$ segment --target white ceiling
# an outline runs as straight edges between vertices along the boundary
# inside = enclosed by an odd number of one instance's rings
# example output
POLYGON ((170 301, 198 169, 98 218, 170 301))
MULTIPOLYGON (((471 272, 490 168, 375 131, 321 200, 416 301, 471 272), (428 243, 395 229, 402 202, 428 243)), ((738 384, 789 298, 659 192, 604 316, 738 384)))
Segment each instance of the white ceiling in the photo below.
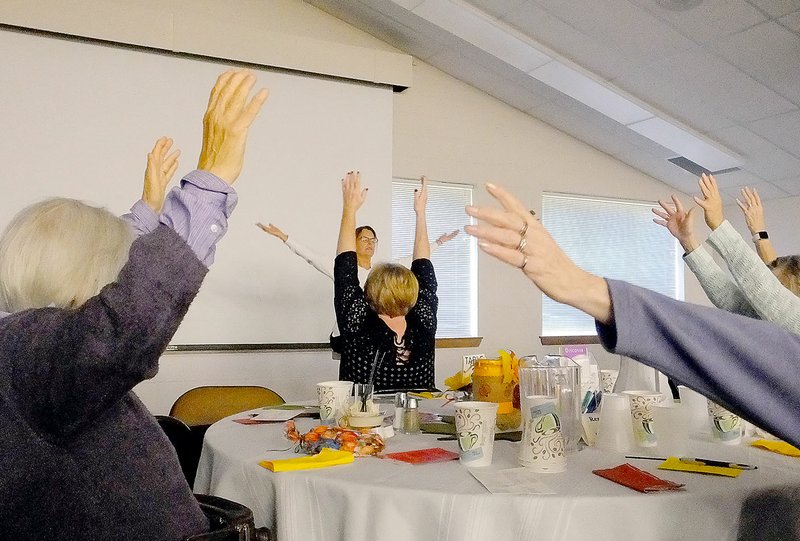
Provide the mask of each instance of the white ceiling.
MULTIPOLYGON (((744 158, 741 170, 716 177, 729 203, 744 185, 756 187, 764 200, 800 195, 800 0, 468 0, 451 0, 477 9, 489 19, 511 27, 602 81, 744 158)), ((644 137, 409 11, 423 0, 305 0, 311 4, 561 130, 678 189, 691 193, 697 191, 696 176, 666 161, 676 153, 644 137)))

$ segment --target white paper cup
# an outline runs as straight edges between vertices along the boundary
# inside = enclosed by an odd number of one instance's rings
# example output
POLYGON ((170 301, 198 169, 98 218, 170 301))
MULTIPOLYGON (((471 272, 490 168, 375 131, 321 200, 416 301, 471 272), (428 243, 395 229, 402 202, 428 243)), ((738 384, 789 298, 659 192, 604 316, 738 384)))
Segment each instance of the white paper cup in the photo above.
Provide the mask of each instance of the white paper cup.
POLYGON ((566 467, 566 461, 565 446, 555 397, 538 396, 522 397, 523 435, 520 445, 519 460, 520 464, 534 471, 542 473, 555 473, 564 471, 566 467))
POLYGON ((606 450, 625 453, 632 450, 635 445, 632 429, 629 397, 623 394, 604 393, 601 403, 600 416, 600 423, 596 447, 606 450))
POLYGON ((320 410, 320 420, 322 424, 333 423, 337 423, 344 414, 352 393, 353 383, 348 381, 325 381, 317 384, 318 397, 320 410))
POLYGON ((455 425, 461 463, 470 467, 478 467, 491 465, 492 461, 496 420, 498 405, 497 403, 474 401, 456 402, 455 409, 455 425))
POLYGON ((682 404, 669 403, 653 404, 652 412, 656 435, 658 452, 662 455, 671 456, 682 456, 688 454, 688 439, 689 435, 688 412, 682 404))
POLYGON ((630 411, 634 437, 636 442, 639 447, 654 447, 656 444, 656 436, 652 413, 652 408, 654 404, 659 403, 663 400, 663 394, 658 392, 650 391, 626 391, 622 392, 629 397, 630 403, 630 411))
POLYGON ((707 402, 708 410, 711 420, 712 435, 715 440, 725 444, 735 445, 741 442, 743 426, 742 419, 709 399, 707 402))
POLYGON ((601 380, 601 384, 603 393, 613 393, 615 384, 619 374, 619 370, 600 370, 601 380))

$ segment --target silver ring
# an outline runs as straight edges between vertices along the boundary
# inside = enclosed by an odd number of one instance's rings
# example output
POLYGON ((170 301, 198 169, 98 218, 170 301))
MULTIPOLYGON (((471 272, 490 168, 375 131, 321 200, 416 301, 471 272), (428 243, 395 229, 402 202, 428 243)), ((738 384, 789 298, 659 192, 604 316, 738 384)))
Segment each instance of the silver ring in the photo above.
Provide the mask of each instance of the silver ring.
POLYGON ((524 255, 522 264, 521 264, 519 268, 524 271, 527 264, 528 260, 527 256, 524 255))
POLYGON ((519 236, 524 237, 527 232, 528 228, 528 222, 524 220, 524 224, 519 232, 519 236))
POLYGON ((522 237, 521 237, 520 241, 516 249, 520 252, 524 252, 524 250, 527 245, 527 240, 524 236, 522 237))

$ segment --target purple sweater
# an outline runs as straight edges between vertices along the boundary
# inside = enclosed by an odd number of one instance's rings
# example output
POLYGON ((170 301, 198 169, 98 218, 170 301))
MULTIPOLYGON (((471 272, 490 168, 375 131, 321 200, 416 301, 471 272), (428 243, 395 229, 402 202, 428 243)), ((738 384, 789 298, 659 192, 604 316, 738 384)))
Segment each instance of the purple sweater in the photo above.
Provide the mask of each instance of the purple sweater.
POLYGON ((208 529, 208 524, 184 478, 171 445, 151 414, 130 390, 156 368, 160 356, 194 298, 207 271, 184 240, 165 225, 135 241, 119 278, 76 310, 48 308, 19 312, 0 320, 0 467, 0 539, 41 539, 56 540, 99 539, 176 540, 208 529))

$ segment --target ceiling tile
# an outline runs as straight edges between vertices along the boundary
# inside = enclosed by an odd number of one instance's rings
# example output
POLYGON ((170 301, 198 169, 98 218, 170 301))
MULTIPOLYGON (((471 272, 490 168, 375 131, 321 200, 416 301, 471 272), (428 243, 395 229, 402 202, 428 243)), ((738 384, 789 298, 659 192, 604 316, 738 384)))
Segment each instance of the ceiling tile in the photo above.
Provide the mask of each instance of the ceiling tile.
POLYGON ((700 47, 668 57, 664 57, 624 75, 614 81, 616 85, 661 109, 701 132, 706 132, 733 124, 733 121, 747 121, 759 119, 795 109, 795 105, 744 73, 726 61, 700 47), (699 91, 709 81, 713 81, 713 90, 709 92, 699 91))
MULTIPOLYGON (((751 188, 755 188, 763 201, 783 198, 791 195, 774 184, 767 182, 763 182, 758 184, 747 184, 751 188)), ((741 189, 744 185, 741 186, 725 188, 721 187, 720 190, 723 195, 727 195, 730 199, 730 203, 735 203, 735 199, 741 195, 741 189)))
POLYGON ((690 9, 678 11, 672 10, 662 7, 653 0, 631 0, 637 5, 642 7, 657 17, 667 22, 677 30, 697 43, 701 44, 710 42, 723 36, 738 32, 767 20, 766 16, 762 12, 745 2, 732 2, 728 0, 704 0, 698 5, 690 9))
POLYGON ((519 5, 525 2, 527 0, 468 0, 468 3, 479 9, 489 15, 496 18, 501 19, 510 11, 519 5))
POLYGON ((800 32, 800 11, 796 11, 783 17, 779 19, 779 22, 788 28, 796 32, 800 32))
POLYGON ((730 188, 740 186, 749 186, 759 184, 765 182, 763 179, 746 170, 740 170, 722 174, 715 175, 719 186, 722 188, 730 188))
POLYGON ((744 159, 743 169, 750 171, 756 175, 770 182, 796 175, 800 168, 800 160, 760 136, 741 126, 734 126, 716 131, 711 135, 742 155, 744 159))
POLYGON ((621 51, 606 40, 597 39, 582 32, 554 16, 532 2, 526 2, 511 10, 505 19, 506 22, 565 58, 574 62, 606 79, 611 79, 636 64, 625 58, 621 51))
POLYGON ((711 45, 718 54, 762 83, 796 104, 800 104, 799 64, 800 54, 800 35, 792 32, 775 22, 767 22, 744 31, 721 39, 711 45))
POLYGON ((749 3, 761 9, 771 17, 779 17, 800 9, 800 0, 748 0, 749 3))
MULTIPOLYGON (((794 111, 747 124, 748 129, 762 136, 779 147, 793 154, 797 157, 800 157, 800 110, 794 111)), ((800 79, 800 72, 798 75, 800 79)))
POLYGON ((794 196, 800 195, 800 176, 794 176, 796 177, 780 180, 771 182, 788 193, 794 196))
MULTIPOLYGON (((625 150, 615 156, 619 160, 661 181, 679 191, 696 190, 697 184, 697 179, 694 175, 671 163, 666 161, 636 150, 625 150)), ((668 191, 664 192, 664 198, 669 195, 668 191)))
MULTIPOLYGON (((531 0, 551 14, 589 37, 606 44, 608 48, 619 51, 621 59, 630 64, 639 64, 661 56, 674 54, 679 51, 692 47, 694 43, 663 21, 627 0, 605 0, 601 2, 581 0, 531 0)), ((584 50, 575 59, 581 65, 588 66, 594 64, 588 59, 603 54, 602 51, 584 50)))

